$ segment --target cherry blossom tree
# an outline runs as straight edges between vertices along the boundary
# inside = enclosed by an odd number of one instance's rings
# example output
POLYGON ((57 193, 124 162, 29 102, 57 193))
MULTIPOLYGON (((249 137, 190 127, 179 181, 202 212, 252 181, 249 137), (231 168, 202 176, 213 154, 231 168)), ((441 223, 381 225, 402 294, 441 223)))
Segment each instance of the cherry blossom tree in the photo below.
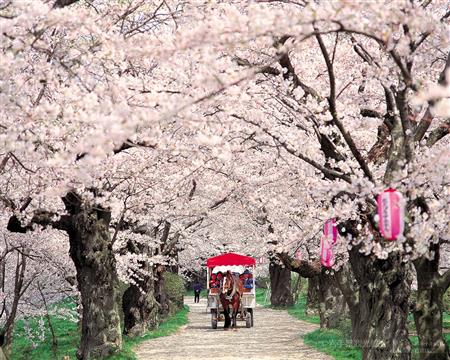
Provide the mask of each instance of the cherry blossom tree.
POLYGON ((152 321, 155 301, 161 301, 162 267, 199 259, 224 249, 257 254, 277 254, 287 269, 285 279, 291 270, 322 277, 324 290, 335 279, 352 313, 354 341, 361 340, 365 359, 410 359, 410 347, 406 325, 413 264, 416 269, 419 295, 415 314, 422 355, 446 358, 449 350, 442 338, 442 295, 448 287, 449 272, 442 273, 442 248, 448 241, 449 194, 448 189, 449 77, 448 8, 445 1, 395 1, 384 3, 256 1, 252 2, 114 1, 9 1, 0 7, 2 59, 0 97, 4 110, 0 119, 0 204, 8 220, 7 230, 26 237, 39 225, 67 233, 83 309, 79 358, 104 357, 121 347, 118 294, 119 277, 132 284, 124 302, 129 315, 126 332, 142 333, 152 321), (375 196, 386 187, 396 187, 407 200, 407 224, 404 236, 393 242, 384 241, 378 231, 375 196), (317 254, 322 223, 330 217, 337 218, 340 235, 333 274, 328 274, 310 258, 293 262, 290 256, 298 246, 317 254), (424 301, 432 293, 435 303, 424 301))

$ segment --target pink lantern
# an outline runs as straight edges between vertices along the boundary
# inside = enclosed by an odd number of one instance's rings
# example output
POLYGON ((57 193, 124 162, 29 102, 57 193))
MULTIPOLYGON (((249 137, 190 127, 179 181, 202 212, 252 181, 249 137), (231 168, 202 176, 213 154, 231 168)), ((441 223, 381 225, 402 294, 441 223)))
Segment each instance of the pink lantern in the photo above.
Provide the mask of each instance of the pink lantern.
POLYGON ((258 260, 259 265, 260 264, 264 264, 265 260, 264 257, 260 257, 258 260))
POLYGON ((324 267, 328 267, 329 268, 333 266, 335 261, 333 249, 333 244, 328 237, 323 236, 321 240, 321 263, 324 267))
POLYGON ((302 259, 302 255, 300 250, 297 250, 295 253, 295 259, 299 261, 303 260, 302 259))
POLYGON ((399 236, 403 234, 404 226, 404 200, 402 195, 396 190, 389 188, 378 195, 377 201, 379 221, 379 227, 381 234, 385 239, 392 240, 396 240, 399 236))
POLYGON ((332 242, 332 244, 335 244, 337 240, 338 233, 335 219, 330 219, 325 222, 323 232, 324 236, 330 238, 332 242))

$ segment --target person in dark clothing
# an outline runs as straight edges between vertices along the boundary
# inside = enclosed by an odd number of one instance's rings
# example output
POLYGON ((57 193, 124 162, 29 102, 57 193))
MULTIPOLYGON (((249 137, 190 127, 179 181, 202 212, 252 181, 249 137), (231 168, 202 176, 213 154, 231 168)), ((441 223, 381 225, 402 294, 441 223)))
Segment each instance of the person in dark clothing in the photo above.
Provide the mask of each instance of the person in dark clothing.
POLYGON ((199 283, 195 283, 193 287, 194 291, 194 303, 198 303, 200 298, 200 293, 202 289, 202 287, 199 283))

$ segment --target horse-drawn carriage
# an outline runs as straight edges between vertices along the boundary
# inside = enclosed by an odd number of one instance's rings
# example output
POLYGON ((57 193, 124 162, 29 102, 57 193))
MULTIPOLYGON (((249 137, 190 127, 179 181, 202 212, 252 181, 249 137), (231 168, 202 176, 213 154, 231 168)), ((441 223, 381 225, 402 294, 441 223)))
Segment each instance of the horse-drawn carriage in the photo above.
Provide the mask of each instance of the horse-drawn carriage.
POLYGON ((211 324, 213 329, 217 328, 218 321, 225 320, 225 329, 231 325, 236 326, 236 320, 241 320, 245 321, 248 328, 253 326, 254 309, 256 304, 255 289, 255 271, 256 261, 251 257, 241 255, 233 253, 228 253, 207 259, 207 272, 208 308, 211 313, 211 324))

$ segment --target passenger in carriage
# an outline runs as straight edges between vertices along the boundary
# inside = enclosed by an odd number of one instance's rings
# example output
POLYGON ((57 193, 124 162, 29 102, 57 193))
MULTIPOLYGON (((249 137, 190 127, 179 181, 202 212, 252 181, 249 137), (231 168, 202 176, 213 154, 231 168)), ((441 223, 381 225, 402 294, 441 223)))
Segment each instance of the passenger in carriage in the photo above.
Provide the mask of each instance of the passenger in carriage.
POLYGON ((209 286, 211 287, 209 288, 217 288, 219 287, 219 283, 218 283, 216 274, 212 274, 211 277, 209 286))
POLYGON ((245 270, 243 275, 244 279, 244 288, 248 289, 252 289, 253 287, 253 276, 251 272, 247 269, 248 270, 245 270))
POLYGON ((223 276, 222 272, 219 271, 217 274, 217 280, 218 286, 219 288, 222 284, 223 276))

